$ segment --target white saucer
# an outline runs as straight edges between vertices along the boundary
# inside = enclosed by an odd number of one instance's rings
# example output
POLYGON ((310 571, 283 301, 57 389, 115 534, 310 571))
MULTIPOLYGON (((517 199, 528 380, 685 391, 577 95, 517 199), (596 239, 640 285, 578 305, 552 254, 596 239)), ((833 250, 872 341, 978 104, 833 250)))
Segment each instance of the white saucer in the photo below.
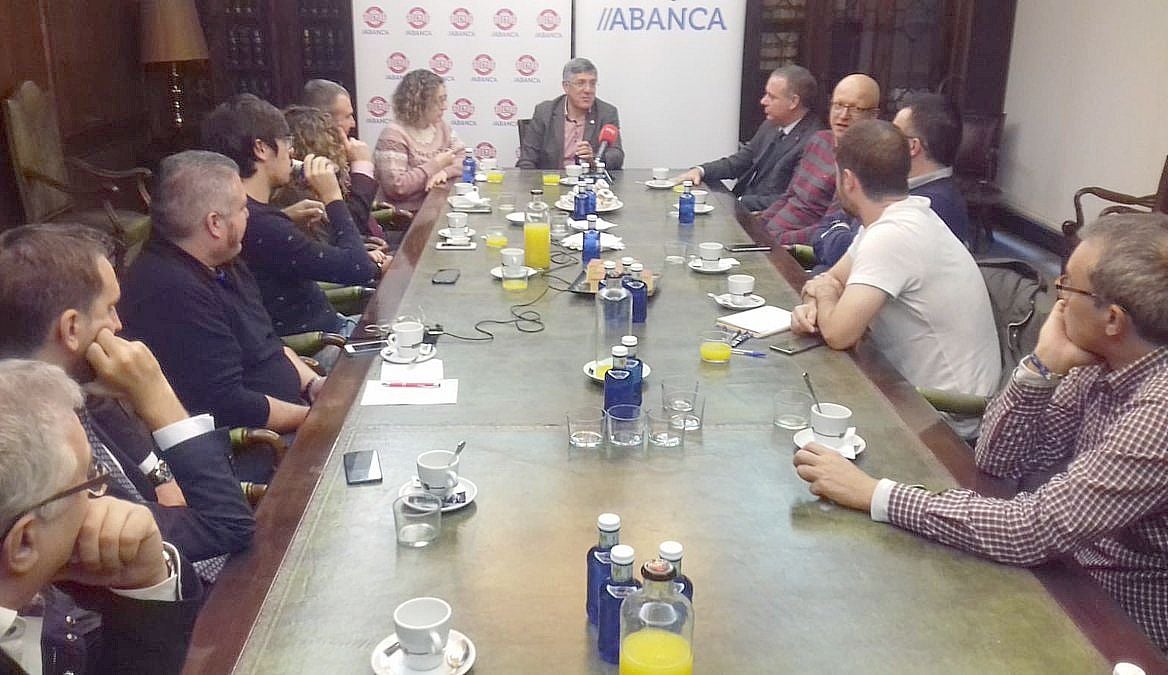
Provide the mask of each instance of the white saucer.
MULTIPOLYGON (((584 374, 595 382, 603 383, 605 378, 596 376, 597 362, 596 360, 585 363, 582 370, 584 374)), ((642 361, 642 381, 647 380, 652 371, 650 365, 642 361)), ((601 365, 607 364, 611 365, 612 361, 611 357, 599 361, 601 365)))
POLYGON ((760 296, 752 294, 744 298, 748 301, 741 304, 737 304, 732 301, 732 296, 728 293, 724 293, 713 298, 717 304, 729 309, 739 309, 744 310, 759 307, 766 303, 765 299, 760 296))
MULTIPOLYGON (((502 279, 502 266, 496 266, 490 270, 490 274, 497 279, 502 279)), ((529 278, 538 274, 538 270, 530 267, 524 266, 527 272, 527 277, 529 278)))
POLYGON ((398 356, 392 345, 382 349, 380 353, 382 358, 390 363, 397 364, 405 364, 425 362, 433 358, 436 354, 436 348, 432 345, 424 344, 419 349, 419 355, 415 358, 409 358, 398 356), (428 346, 428 351, 422 352, 428 346))
MULTIPOLYGON (((443 228, 438 231, 438 235, 444 238, 451 238, 450 228, 443 228)), ((475 235, 476 231, 470 228, 466 228, 466 232, 463 236, 468 238, 475 235)))
POLYGON ((734 263, 729 262, 728 259, 723 258, 719 259, 719 264, 716 268, 705 266, 700 258, 696 258, 688 263, 688 267, 692 270, 696 272, 708 274, 718 274, 726 272, 734 267, 734 263))
MULTIPOLYGON (((795 433, 793 439, 796 446, 800 448, 814 440, 814 435, 812 430, 808 427, 800 430, 795 433)), ((853 456, 848 459, 852 459, 862 453, 866 448, 866 441, 858 434, 854 434, 853 456)), ((847 453, 838 451, 843 456, 848 457, 847 453)))
MULTIPOLYGON (((569 217, 568 222, 569 226, 576 231, 583 231, 588 229, 587 220, 581 221, 575 220, 569 217)), ((597 220, 596 230, 602 232, 608 229, 618 226, 618 223, 610 222, 598 217, 597 220)))
POLYGON ((516 225, 523 225, 525 222, 525 212, 514 211, 507 214, 506 218, 509 223, 516 225))
MULTIPOLYGON (((443 506, 441 510, 444 513, 462 509, 472 503, 477 496, 478 490, 477 485, 463 476, 459 476, 459 483, 443 501, 443 506)), ((421 493, 425 491, 419 479, 415 476, 408 482, 402 485, 398 493, 399 497, 414 493, 421 493)))
POLYGON ((645 182, 646 187, 653 189, 672 189, 676 184, 674 181, 664 179, 652 179, 645 182))
POLYGON ((407 667, 404 662, 405 654, 399 649, 388 657, 383 653, 387 647, 397 641, 396 633, 391 634, 377 644, 371 655, 371 668, 378 675, 463 675, 468 672, 475 663, 477 652, 475 645, 465 634, 450 628, 447 644, 447 650, 451 650, 457 643, 459 639, 464 640, 469 646, 466 660, 453 674, 445 663, 434 669, 419 671, 407 667))
MULTIPOLYGON (((598 213, 605 213, 618 210, 623 207, 623 202, 618 199, 606 205, 598 203, 597 210, 598 213)), ((554 203, 556 207, 563 211, 572 212, 574 209, 574 201, 561 199, 554 203)))
MULTIPOLYGON (((713 212, 715 208, 714 205, 706 203, 699 204, 695 204, 694 209, 695 214, 700 215, 704 215, 713 212)), ((670 213, 670 217, 678 217, 678 212, 675 210, 670 213)))

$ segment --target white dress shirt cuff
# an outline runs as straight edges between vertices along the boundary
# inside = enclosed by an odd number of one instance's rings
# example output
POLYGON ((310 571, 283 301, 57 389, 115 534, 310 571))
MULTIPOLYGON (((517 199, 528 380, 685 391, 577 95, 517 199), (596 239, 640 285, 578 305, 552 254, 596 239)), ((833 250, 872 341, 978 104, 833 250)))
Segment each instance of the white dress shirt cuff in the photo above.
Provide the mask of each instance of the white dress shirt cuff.
POLYGON ((215 423, 213 418, 210 414, 204 413, 168 425, 153 432, 153 437, 159 449, 163 452, 187 440, 211 431, 215 430, 215 423))
POLYGON ((888 509, 892 490, 895 486, 897 482, 884 478, 879 481, 873 494, 870 510, 870 517, 873 521, 880 522, 889 522, 888 509))
POLYGON ((356 161, 350 164, 350 174, 361 174, 373 178, 374 176, 374 163, 371 161, 356 161))
POLYGON ((120 596, 143 601, 159 601, 174 602, 180 600, 180 584, 181 562, 177 550, 169 543, 163 542, 163 547, 168 554, 171 562, 172 571, 169 577, 156 585, 139 589, 117 589, 111 588, 110 591, 120 596))

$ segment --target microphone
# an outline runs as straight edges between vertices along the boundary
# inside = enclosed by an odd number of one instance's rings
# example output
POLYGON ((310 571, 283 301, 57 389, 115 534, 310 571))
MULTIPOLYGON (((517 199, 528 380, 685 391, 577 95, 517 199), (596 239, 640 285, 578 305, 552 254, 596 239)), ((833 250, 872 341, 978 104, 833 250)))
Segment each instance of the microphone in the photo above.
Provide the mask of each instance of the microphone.
POLYGON ((598 137, 600 142, 596 157, 597 161, 603 161, 604 155, 610 144, 615 142, 618 138, 619 134, 618 128, 612 124, 607 124, 602 127, 598 137))

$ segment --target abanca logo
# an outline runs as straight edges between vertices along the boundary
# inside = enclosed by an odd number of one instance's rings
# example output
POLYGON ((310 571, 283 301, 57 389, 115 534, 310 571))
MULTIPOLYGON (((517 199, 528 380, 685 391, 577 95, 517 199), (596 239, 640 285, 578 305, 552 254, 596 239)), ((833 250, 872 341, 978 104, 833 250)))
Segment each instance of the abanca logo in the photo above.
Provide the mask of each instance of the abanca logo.
POLYGON ((484 53, 475 56, 472 65, 474 72, 481 76, 490 75, 494 70, 496 66, 496 61, 488 54, 484 53))
POLYGON ((511 9, 503 8, 497 11, 494 16, 494 22, 497 28, 504 31, 510 31, 517 23, 517 18, 515 14, 511 9))
POLYGON ((554 31, 560 24, 561 20, 557 12, 551 9, 545 9, 538 15, 537 22, 541 29, 545 31, 554 31))
POLYGON ((378 96, 370 99, 367 105, 368 112, 375 117, 381 118, 388 113, 389 109, 388 103, 385 98, 378 96))
POLYGON ((363 22, 369 27, 374 29, 379 28, 385 24, 387 18, 385 13, 379 6, 370 6, 363 14, 363 22))
POLYGON ((617 6, 603 8, 595 28, 599 31, 708 31, 718 29, 726 32, 727 28, 720 8, 672 6, 667 9, 617 6))
POLYGON ((431 58, 429 62, 430 69, 435 73, 441 75, 445 75, 452 69, 453 65, 452 59, 446 53, 436 53, 431 58))
POLYGON ((450 16, 450 20, 453 27, 459 30, 464 30, 471 26, 473 22, 473 17, 468 9, 462 7, 454 9, 450 16))
POLYGON ((451 107, 453 114, 459 119, 463 120, 467 119, 473 115, 475 111, 474 105, 468 98, 460 98, 455 101, 451 107))
POLYGON ((497 151, 494 145, 488 142, 481 142, 475 146, 475 156, 481 159, 486 158, 493 158, 497 156, 497 151))
POLYGON ((504 98, 500 100, 495 104, 494 111, 498 118, 502 120, 510 120, 516 115, 518 110, 517 106, 513 100, 504 98))
POLYGON ((410 63, 408 57, 404 54, 400 52, 394 52, 389 55, 386 62, 388 70, 396 74, 401 74, 406 72, 409 68, 410 63))
POLYGON ((516 62, 516 68, 520 75, 527 77, 532 75, 538 71, 539 65, 534 56, 526 54, 519 57, 516 62))
POLYGON ((425 9, 421 7, 412 7, 407 13, 406 18, 408 25, 415 29, 422 29, 428 25, 430 18, 425 9))

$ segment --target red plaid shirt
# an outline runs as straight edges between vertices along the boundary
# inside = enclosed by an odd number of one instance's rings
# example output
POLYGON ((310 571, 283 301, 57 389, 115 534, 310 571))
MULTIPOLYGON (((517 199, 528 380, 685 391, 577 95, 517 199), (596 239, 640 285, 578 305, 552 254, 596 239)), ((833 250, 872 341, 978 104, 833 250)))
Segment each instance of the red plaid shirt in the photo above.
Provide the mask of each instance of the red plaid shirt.
POLYGON ((888 506, 889 522, 938 541, 1006 563, 1031 566, 1068 553, 1118 601, 1160 647, 1168 649, 1168 347, 1161 347, 1122 369, 1109 372, 1103 365, 1074 369, 1056 389, 1011 383, 988 410, 975 456, 979 467, 990 474, 1015 479, 1070 463, 1040 487, 1007 500, 987 498, 961 488, 936 494, 899 484, 892 488, 888 506))
POLYGON ((768 234, 774 242, 782 245, 810 243, 820 220, 834 202, 836 188, 835 141, 831 130, 821 130, 815 134, 809 142, 784 194, 759 216, 768 234))

